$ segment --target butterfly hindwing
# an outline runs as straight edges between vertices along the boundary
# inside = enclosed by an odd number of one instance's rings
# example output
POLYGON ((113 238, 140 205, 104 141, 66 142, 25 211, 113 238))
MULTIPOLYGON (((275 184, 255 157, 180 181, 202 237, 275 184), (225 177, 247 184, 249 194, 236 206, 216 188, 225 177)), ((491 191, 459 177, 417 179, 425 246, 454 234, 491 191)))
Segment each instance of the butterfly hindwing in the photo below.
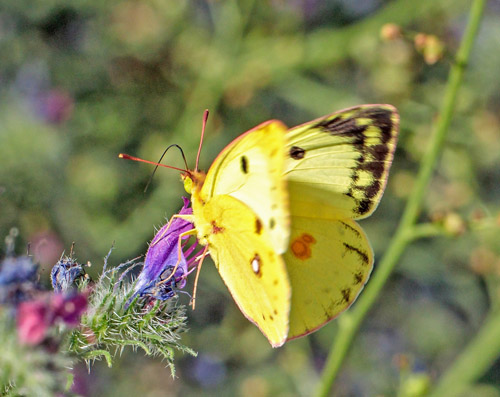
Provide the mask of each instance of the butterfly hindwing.
POLYGON ((200 196, 205 202, 217 195, 226 194, 238 199, 244 203, 259 216, 264 228, 268 231, 273 247, 277 253, 282 253, 286 250, 289 232, 288 195, 286 188, 286 181, 283 175, 285 156, 285 140, 286 126, 278 121, 268 121, 258 126, 237 138, 222 151, 211 166, 206 177, 200 196))
POLYGON ((287 135, 287 146, 288 154, 285 167, 285 172, 288 183, 290 196, 301 197, 294 204, 295 209, 291 213, 306 215, 320 202, 328 203, 340 215, 354 219, 359 219, 369 216, 376 208, 385 187, 396 144, 399 119, 396 109, 390 105, 362 105, 329 115, 290 129, 287 135))
POLYGON ((210 253, 222 278, 238 306, 244 315, 260 329, 274 347, 281 346, 287 339, 290 304, 290 287, 286 270, 282 257, 276 253, 272 245, 267 231, 262 225, 260 220, 252 210, 242 202, 228 195, 216 195, 203 208, 203 220, 212 226, 211 234, 207 237, 210 253))
MULTIPOLYGON (((289 249, 284 256, 293 293, 290 316, 290 327, 288 339, 292 339, 313 332, 348 308, 360 293, 370 274, 373 266, 373 253, 367 238, 363 231, 355 221, 347 218, 335 218, 335 209, 324 211, 325 217, 303 216, 292 216, 292 229, 290 239, 289 249)), ((292 195, 291 201, 292 207, 294 198, 292 195)))

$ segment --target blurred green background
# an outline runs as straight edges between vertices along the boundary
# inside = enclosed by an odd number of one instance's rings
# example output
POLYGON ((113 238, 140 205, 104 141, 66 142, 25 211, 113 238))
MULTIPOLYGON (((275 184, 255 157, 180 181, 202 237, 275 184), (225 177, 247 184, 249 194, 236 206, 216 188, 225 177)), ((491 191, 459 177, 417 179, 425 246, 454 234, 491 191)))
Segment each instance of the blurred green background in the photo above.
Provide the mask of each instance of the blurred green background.
MULTIPOLYGON (((463 32, 470 2, 459 0, 309 0, 229 1, 145 0, 141 1, 53 0, 42 1, 4 0, 0 6, 0 235, 5 237, 11 227, 19 227, 18 252, 25 251, 27 242, 46 273, 75 240, 78 261, 92 261, 95 275, 113 241, 117 241, 110 261, 115 264, 144 253, 155 229, 181 207, 182 184, 176 171, 159 170, 146 195, 142 193, 153 167, 117 159, 120 151, 156 161, 170 143, 180 144, 193 168, 205 107, 211 111, 201 162, 206 170, 218 152, 236 136, 267 119, 277 118, 292 126, 345 107, 366 103, 391 103, 401 111, 400 140, 386 193, 377 212, 363 223, 378 258, 383 253, 396 226, 437 113, 452 58, 463 32), (418 32, 436 35, 445 47, 441 59, 425 58, 412 41, 418 32), (382 26, 389 22, 401 25, 405 34, 392 40, 381 39, 382 26)), ((498 242, 500 190, 500 1, 490 1, 468 69, 448 143, 426 197, 423 221, 441 222, 458 236, 422 240, 410 246, 357 338, 331 395, 343 396, 400 395, 427 377, 432 381, 444 371, 480 327, 487 310, 499 302, 500 246, 498 242)), ((111 370, 97 362, 88 375, 84 366, 76 367, 77 390, 83 395, 130 396, 216 395, 221 396, 308 396, 314 389, 336 330, 335 321, 311 336, 272 350, 263 336, 240 314, 213 266, 207 263, 202 270, 196 311, 189 310, 189 330, 182 341, 200 353, 197 358, 177 356, 177 379, 173 380, 163 364, 126 351, 111 370)), ((473 395, 500 396, 500 360, 484 376, 473 395)), ((183 167, 181 155, 171 150, 164 162, 183 167)))

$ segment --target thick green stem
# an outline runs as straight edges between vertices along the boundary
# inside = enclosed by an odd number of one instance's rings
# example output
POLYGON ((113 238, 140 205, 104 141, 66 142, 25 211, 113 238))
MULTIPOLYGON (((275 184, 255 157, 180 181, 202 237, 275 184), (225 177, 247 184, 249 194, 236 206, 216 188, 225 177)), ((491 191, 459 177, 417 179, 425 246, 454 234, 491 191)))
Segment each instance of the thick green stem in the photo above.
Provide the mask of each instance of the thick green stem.
POLYGON ((467 27, 457 54, 455 63, 451 69, 439 118, 429 142, 429 146, 422 160, 416 183, 406 206, 397 230, 388 248, 371 280, 353 308, 339 319, 339 330, 334 341, 322 375, 318 391, 318 396, 327 396, 340 369, 341 365, 360 326, 365 316, 376 300, 395 266, 411 239, 409 239, 410 231, 414 226, 420 212, 425 192, 440 154, 443 148, 457 99, 457 94, 463 80, 463 76, 478 29, 486 0, 474 0, 471 10, 467 27))

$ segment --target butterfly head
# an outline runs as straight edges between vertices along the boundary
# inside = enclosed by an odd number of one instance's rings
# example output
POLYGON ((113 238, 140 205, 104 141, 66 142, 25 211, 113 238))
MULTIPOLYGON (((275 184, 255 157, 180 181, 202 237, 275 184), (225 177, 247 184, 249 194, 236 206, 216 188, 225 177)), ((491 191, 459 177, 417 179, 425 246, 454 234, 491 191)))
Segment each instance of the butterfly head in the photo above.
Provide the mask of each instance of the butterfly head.
POLYGON ((185 191, 189 194, 192 194, 193 180, 191 176, 187 174, 181 174, 182 180, 183 178, 183 183, 185 191))
POLYGON ((189 171, 188 172, 182 173, 181 176, 182 177, 185 191, 189 194, 193 194, 194 191, 199 191, 205 179, 206 175, 203 171, 189 171))

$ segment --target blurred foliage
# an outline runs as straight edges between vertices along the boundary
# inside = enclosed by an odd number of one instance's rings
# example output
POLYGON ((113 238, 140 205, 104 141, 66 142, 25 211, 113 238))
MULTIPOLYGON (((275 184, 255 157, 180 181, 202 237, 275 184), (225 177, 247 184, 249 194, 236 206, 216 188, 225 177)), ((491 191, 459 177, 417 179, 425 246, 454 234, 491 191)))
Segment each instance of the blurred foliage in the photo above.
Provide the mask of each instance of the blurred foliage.
POLYGON ((42 397, 49 397, 66 390, 71 377, 67 370, 72 364, 72 360, 63 355, 54 354, 55 347, 52 347, 52 354, 42 349, 37 349, 30 346, 19 344, 12 316, 2 307, 0 311, 0 342, 2 346, 2 354, 0 358, 0 395, 9 397, 35 395, 42 397))
MULTIPOLYGON (((52 0, 34 3, 21 0, 4 0, 0 6, 0 157, 0 236, 16 225, 43 268, 49 269, 74 240, 79 259, 99 263, 115 239, 117 262, 144 253, 155 227, 181 207, 182 184, 176 171, 160 170, 146 194, 141 193, 152 171, 150 167, 117 159, 118 152, 125 152, 155 161, 170 143, 181 144, 192 168, 199 140, 203 108, 211 111, 201 163, 204 169, 231 139, 262 121, 276 117, 291 126, 348 106, 364 103, 392 103, 401 113, 401 137, 387 191, 376 214, 362 223, 379 258, 388 243, 410 189, 442 96, 449 66, 463 31, 469 3, 462 0, 358 0, 228 1, 148 0, 140 1, 52 0), (443 48, 442 58, 432 64, 413 40, 418 33, 432 35, 443 48), (401 26, 404 34, 391 40, 380 39, 381 29, 388 22, 401 26)), ((334 395, 410 395, 415 390, 425 390, 450 364, 468 340, 475 335, 488 311, 499 303, 500 246, 498 242, 500 189, 500 94, 500 49, 499 1, 490 1, 466 76, 449 140, 427 196, 422 220, 445 224, 453 236, 420 240, 410 247, 360 333, 335 387, 334 395)), ((138 358, 125 350, 122 362, 110 370, 98 364, 89 373, 76 369, 76 388, 82 395, 253 395, 310 395, 336 331, 335 321, 312 336, 288 343, 284 348, 273 351, 260 333, 238 311, 214 268, 208 264, 202 270, 196 311, 188 312, 190 331, 181 341, 200 353, 177 361, 178 378, 173 381, 162 363, 138 358)), ((499 360, 473 389, 474 396, 500 396, 499 360)), ((182 156, 171 150, 164 162, 182 168, 182 156)))

